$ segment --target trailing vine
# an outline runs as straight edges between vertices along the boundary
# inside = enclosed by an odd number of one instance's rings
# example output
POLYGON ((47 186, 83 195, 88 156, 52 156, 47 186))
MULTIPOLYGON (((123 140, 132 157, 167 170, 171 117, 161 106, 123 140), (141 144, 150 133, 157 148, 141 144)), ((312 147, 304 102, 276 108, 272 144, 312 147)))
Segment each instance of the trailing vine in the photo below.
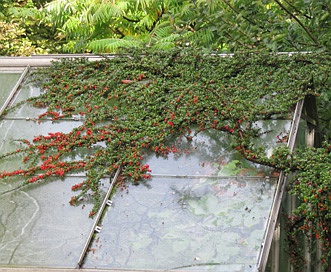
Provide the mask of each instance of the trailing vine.
POLYGON ((172 152, 177 152, 177 148, 168 144, 167 140, 171 137, 185 135, 188 142, 199 132, 207 130, 218 130, 231 135, 232 146, 248 160, 288 172, 297 172, 296 178, 291 184, 291 192, 297 196, 301 203, 296 212, 290 237, 294 237, 298 232, 307 233, 307 226, 313 226, 312 234, 323 241, 323 262, 330 268, 330 238, 331 196, 329 192, 330 185, 330 147, 298 150, 291 154, 284 145, 279 145, 270 157, 263 146, 254 146, 254 139, 258 138, 261 132, 255 123, 262 120, 289 118, 296 103, 308 94, 318 96, 325 88, 330 87, 328 67, 331 61, 330 55, 316 54, 273 55, 260 53, 243 53, 228 57, 207 54, 188 48, 162 52, 132 52, 112 58, 107 57, 99 61, 90 62, 86 59, 68 60, 53 63, 52 67, 38 70, 33 76, 34 83, 40 87, 42 93, 37 97, 29 98, 26 102, 36 107, 45 108, 45 112, 38 117, 38 123, 50 118, 54 122, 67 118, 80 120, 80 124, 68 133, 58 132, 45 135, 36 135, 32 141, 22 140, 24 147, 2 155, 0 160, 10 160, 11 156, 23 155, 24 166, 18 170, 0 173, 0 179, 19 175, 23 177, 27 184, 63 176, 75 172, 86 172, 86 180, 71 187, 76 193, 69 202, 73 205, 79 204, 84 196, 91 193, 96 201, 91 216, 97 211, 100 203, 100 179, 122 167, 121 182, 137 182, 150 178, 151 169, 143 161, 149 150, 163 157, 172 152))

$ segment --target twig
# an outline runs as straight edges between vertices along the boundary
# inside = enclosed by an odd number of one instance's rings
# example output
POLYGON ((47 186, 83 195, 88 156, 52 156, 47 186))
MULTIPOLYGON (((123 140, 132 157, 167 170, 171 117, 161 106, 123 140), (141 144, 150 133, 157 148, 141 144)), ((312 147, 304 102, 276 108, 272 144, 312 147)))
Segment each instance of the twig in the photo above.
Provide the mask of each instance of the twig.
POLYGON ((243 16, 241 12, 235 9, 227 0, 223 0, 224 3, 232 10, 237 14, 242 16, 242 18, 243 18, 250 23, 257 26, 262 29, 264 28, 262 27, 255 22, 251 20, 245 16, 243 16))
POLYGON ((308 19, 312 19, 313 18, 303 13, 297 8, 293 5, 287 0, 284 0, 287 4, 293 8, 297 13, 301 13, 300 14, 308 19))

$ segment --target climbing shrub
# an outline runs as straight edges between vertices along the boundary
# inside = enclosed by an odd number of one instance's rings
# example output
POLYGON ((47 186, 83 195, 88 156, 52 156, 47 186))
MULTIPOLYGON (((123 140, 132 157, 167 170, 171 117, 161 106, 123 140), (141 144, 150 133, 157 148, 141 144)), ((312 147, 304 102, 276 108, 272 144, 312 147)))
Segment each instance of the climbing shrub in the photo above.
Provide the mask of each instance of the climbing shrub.
POLYGON ((290 153, 284 145, 277 147, 271 155, 266 154, 265 148, 254 146, 254 139, 261 136, 261 131, 254 125, 257 121, 290 117, 296 103, 307 95, 317 96, 328 87, 330 56, 326 54, 273 55, 260 53, 243 53, 229 57, 207 54, 188 48, 161 52, 131 52, 113 57, 107 56, 98 61, 91 62, 85 59, 55 61, 51 67, 38 70, 33 76, 33 82, 40 87, 41 95, 29 99, 25 102, 36 107, 45 108, 45 112, 38 117, 38 123, 50 118, 54 122, 67 118, 80 120, 82 124, 67 133, 59 132, 43 135, 36 135, 32 141, 21 139, 24 146, 14 151, 1 155, 1 160, 8 160, 13 156, 24 155, 22 169, 0 173, 0 179, 18 175, 24 178, 26 184, 38 182, 76 172, 86 172, 86 180, 71 187, 76 193, 69 202, 77 206, 87 194, 93 196, 95 203, 91 216, 98 210, 100 202, 100 179, 105 175, 111 175, 121 166, 121 182, 137 182, 150 178, 150 167, 142 162, 148 151, 163 156, 178 151, 176 147, 168 145, 167 139, 184 135, 189 142, 197 133, 207 130, 218 130, 231 135, 232 146, 250 161, 270 166, 286 172, 298 172, 296 178, 291 184, 291 192, 301 200, 302 205, 298 207, 289 232, 289 237, 294 237, 298 232, 307 233, 307 226, 313 225, 313 235, 323 241, 323 259, 328 268, 330 261, 330 246, 329 242, 330 194, 329 147, 301 150, 290 153))

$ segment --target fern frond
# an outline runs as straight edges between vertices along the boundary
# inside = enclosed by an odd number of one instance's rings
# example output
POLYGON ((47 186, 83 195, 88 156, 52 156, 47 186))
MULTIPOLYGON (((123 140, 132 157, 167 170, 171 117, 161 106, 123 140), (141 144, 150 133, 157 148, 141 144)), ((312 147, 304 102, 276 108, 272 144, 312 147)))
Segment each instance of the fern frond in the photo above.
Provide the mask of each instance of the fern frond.
POLYGON ((72 16, 64 24, 62 29, 66 32, 68 37, 71 38, 77 38, 79 39, 90 36, 94 29, 89 26, 88 26, 81 21, 80 18, 79 18, 72 16))
POLYGON ((119 12, 128 10, 130 5, 130 3, 131 2, 127 1, 122 0, 122 1, 117 2, 115 6, 114 4, 114 8, 116 8, 119 12))
POLYGON ((193 3, 188 3, 184 5, 180 8, 179 13, 180 11, 180 16, 186 17, 189 18, 193 18, 192 15, 195 14, 196 10, 196 8, 193 3))
POLYGON ((146 28, 144 27, 151 28, 153 26, 155 19, 156 19, 154 14, 148 13, 150 14, 147 14, 143 17, 142 17, 137 25, 137 27, 141 27, 146 28))
POLYGON ((137 0, 136 3, 136 10, 139 10, 141 8, 143 10, 145 10, 151 6, 157 1, 153 0, 137 0))
POLYGON ((173 34, 166 36, 160 39, 154 39, 154 43, 153 44, 152 49, 159 50, 168 50, 174 47, 175 47, 176 43, 177 40, 181 38, 181 35, 177 34, 173 34))
POLYGON ((193 32, 189 31, 184 34, 186 35, 183 35, 184 38, 193 43, 197 45, 205 47, 209 47, 213 44, 214 40, 214 33, 208 28, 204 29, 200 29, 199 31, 193 32))
POLYGON ((49 22, 53 24, 56 27, 61 27, 72 14, 75 14, 76 9, 75 6, 74 8, 76 0, 68 1, 60 0, 56 0, 51 2, 50 2, 45 6, 44 10, 45 16, 49 22))
POLYGON ((152 46, 152 50, 169 50, 175 47, 175 43, 173 42, 162 42, 158 43, 152 46))

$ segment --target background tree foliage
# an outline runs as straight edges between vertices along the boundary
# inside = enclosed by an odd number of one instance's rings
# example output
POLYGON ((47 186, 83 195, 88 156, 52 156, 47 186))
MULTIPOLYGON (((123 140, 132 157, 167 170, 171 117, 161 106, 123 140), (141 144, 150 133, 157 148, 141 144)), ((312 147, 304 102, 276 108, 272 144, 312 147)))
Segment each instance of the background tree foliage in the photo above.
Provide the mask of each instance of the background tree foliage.
POLYGON ((2 39, 0 55, 17 55, 33 53, 56 52, 115 52, 121 47, 151 47, 157 49, 166 49, 189 43, 203 48, 215 50, 222 52, 234 52, 240 50, 305 51, 329 50, 331 37, 330 19, 331 5, 328 0, 265 0, 261 1, 237 0, 199 0, 191 1, 161 0, 23 0, 17 1, 5 0, 0 3, 0 14, 1 24, 8 24, 1 28, 2 39), (12 31, 7 35, 8 29, 14 29, 16 33, 13 37, 12 31))
POLYGON ((232 51, 248 49, 266 49, 276 51, 316 51, 330 48, 331 27, 330 29, 330 2, 326 0, 315 1, 299 0, 295 1, 285 0, 271 0, 257 1, 239 0, 235 1, 227 0, 198 0, 194 1, 158 0, 72 0, 68 1, 56 0, 45 5, 44 12, 48 13, 47 20, 57 31, 61 38, 67 41, 66 49, 72 51, 80 51, 89 50, 101 52, 114 52, 118 47, 125 46, 142 47, 147 46, 164 49, 173 47, 179 44, 190 42, 198 46, 220 51, 232 51))
POLYGON ((12 55, 19 56, 23 55, 42 54, 50 52, 57 52, 60 48, 57 41, 53 38, 55 34, 48 25, 45 19, 45 15, 42 11, 42 7, 46 4, 47 0, 21 0, 17 1, 9 0, 0 1, 0 55, 12 55))

